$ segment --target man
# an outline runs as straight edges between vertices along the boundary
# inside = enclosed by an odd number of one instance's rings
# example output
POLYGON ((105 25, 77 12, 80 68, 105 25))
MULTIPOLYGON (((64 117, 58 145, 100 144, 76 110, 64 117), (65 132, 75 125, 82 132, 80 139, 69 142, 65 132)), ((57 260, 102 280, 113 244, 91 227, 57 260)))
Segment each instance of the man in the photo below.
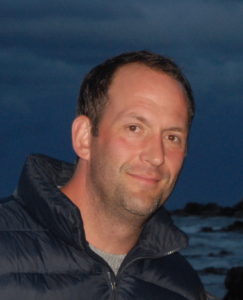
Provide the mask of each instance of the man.
POLYGON ((78 104, 78 115, 72 125, 72 137, 73 147, 78 159, 75 166, 43 156, 30 156, 27 160, 21 176, 17 190, 9 199, 5 199, 0 211, 0 275, 0 299, 59 299, 150 299, 183 300, 206 299, 203 288, 195 272, 184 258, 177 252, 187 245, 187 240, 184 234, 173 225, 163 206, 174 186, 186 155, 188 134, 194 112, 194 104, 190 85, 179 69, 171 60, 146 51, 140 51, 117 56, 94 68, 86 77, 81 88, 78 104))

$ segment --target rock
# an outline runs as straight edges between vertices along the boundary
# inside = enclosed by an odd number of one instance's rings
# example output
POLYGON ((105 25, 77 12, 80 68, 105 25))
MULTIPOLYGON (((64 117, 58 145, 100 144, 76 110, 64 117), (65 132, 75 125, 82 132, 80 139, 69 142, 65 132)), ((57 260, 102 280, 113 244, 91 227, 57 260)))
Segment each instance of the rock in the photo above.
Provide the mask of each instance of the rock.
POLYGON ((184 210, 187 214, 196 215, 200 215, 203 207, 203 205, 199 203, 198 203, 191 202, 187 203, 184 209, 184 210))
POLYGON ((240 202, 233 206, 234 209, 237 210, 242 210, 243 212, 243 198, 240 202))
POLYGON ((243 267, 233 267, 235 268, 231 268, 227 273, 225 281, 225 286, 227 290, 228 290, 226 295, 224 296, 223 300, 242 300, 243 298, 243 267))
POLYGON ((227 271, 225 268, 224 268, 208 267, 203 269, 199 272, 202 273, 207 273, 217 275, 225 275, 227 271))
POLYGON ((234 217, 243 218, 243 198, 240 202, 235 205, 231 207, 226 206, 226 207, 221 206, 215 203, 211 203, 203 204, 195 202, 191 202, 187 203, 183 209, 179 209, 172 211, 171 210, 171 214, 183 216, 188 216, 192 215, 199 216, 207 217, 216 216, 230 216, 234 217))
POLYGON ((221 215, 222 208, 217 204, 215 203, 209 203, 205 205, 204 204, 203 212, 202 210, 202 215, 211 216, 216 216, 221 215))
POLYGON ((228 251, 222 250, 217 253, 209 253, 208 256, 213 257, 222 257, 230 255, 234 254, 233 253, 228 251))
POLYGON ((209 226, 206 226, 201 228, 201 232, 214 232, 213 228, 209 226))
POLYGON ((221 209, 219 205, 215 203, 202 204, 198 203, 190 202, 185 206, 184 210, 186 214, 192 215, 211 216, 215 216, 220 214, 221 213, 221 209))
POLYGON ((239 211, 235 211, 234 216, 235 217, 239 218, 243 218, 243 210, 239 211))
POLYGON ((220 231, 228 232, 231 231, 242 233, 243 233, 243 222, 241 221, 236 221, 230 225, 226 227, 223 227, 220 231))
POLYGON ((228 207, 228 206, 226 207, 222 207, 221 211, 221 215, 223 216, 227 216, 230 217, 234 216, 235 211, 233 207, 228 207))
POLYGON ((222 229, 214 230, 212 227, 208 226, 202 227, 200 231, 203 232, 211 233, 212 232, 234 232, 243 233, 243 222, 241 221, 235 221, 235 222, 225 227, 220 228, 222 229))
POLYGON ((243 218, 243 198, 239 203, 234 206, 233 205, 234 212, 234 216, 236 217, 243 218))

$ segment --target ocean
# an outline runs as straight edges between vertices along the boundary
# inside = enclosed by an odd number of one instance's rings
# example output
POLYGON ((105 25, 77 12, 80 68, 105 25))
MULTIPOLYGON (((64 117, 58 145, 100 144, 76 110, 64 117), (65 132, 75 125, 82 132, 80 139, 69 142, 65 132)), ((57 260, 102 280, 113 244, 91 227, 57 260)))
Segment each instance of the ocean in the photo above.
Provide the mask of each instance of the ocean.
POLYGON ((218 230, 233 223, 236 220, 242 221, 242 218, 226 217, 209 217, 187 216, 186 217, 180 216, 172 216, 173 219, 176 225, 189 236, 189 247, 180 252, 185 255, 189 261, 198 272, 206 290, 220 299, 225 295, 226 291, 224 284, 225 276, 228 269, 239 266, 243 266, 243 234, 235 232, 203 232, 201 231, 203 227, 210 227, 214 230, 218 230))

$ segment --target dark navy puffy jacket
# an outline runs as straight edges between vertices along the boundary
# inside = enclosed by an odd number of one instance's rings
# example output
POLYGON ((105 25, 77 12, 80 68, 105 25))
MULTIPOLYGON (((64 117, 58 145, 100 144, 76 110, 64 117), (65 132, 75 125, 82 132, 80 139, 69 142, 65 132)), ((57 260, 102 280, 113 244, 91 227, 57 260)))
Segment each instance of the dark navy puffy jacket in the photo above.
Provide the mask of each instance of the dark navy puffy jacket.
POLYGON ((72 165, 41 155, 32 155, 27 159, 16 191, 13 196, 3 200, 0 206, 0 300, 106 300, 110 299, 125 300, 145 299, 176 300, 197 300, 206 299, 203 288, 196 273, 185 259, 178 251, 187 245, 187 240, 184 234, 174 226, 163 207, 147 222, 137 244, 126 257, 116 277, 105 261, 90 250, 86 241, 79 209, 64 195, 60 192, 57 186, 62 185, 69 179, 73 171, 72 165))

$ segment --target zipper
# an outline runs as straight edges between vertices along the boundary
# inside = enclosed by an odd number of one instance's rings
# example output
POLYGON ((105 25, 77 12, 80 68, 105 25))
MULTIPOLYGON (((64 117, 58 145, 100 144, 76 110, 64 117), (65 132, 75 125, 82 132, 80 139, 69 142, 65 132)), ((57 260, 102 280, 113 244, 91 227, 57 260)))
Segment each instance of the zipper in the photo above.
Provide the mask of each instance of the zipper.
POLYGON ((113 292, 116 288, 117 284, 115 279, 115 275, 111 274, 114 272, 108 271, 107 272, 108 277, 111 287, 111 288, 113 292))
POLYGON ((88 247, 86 247, 86 249, 87 253, 97 261, 99 261, 102 265, 106 267, 106 271, 108 279, 109 285, 110 283, 111 291, 111 299, 114 300, 116 299, 116 294, 117 282, 117 278, 115 274, 109 265, 102 257, 97 254, 91 249, 88 247))
POLYGON ((129 266, 136 261, 144 259, 156 259, 164 257, 168 255, 170 255, 181 250, 182 248, 180 247, 178 248, 177 248, 173 250, 171 250, 161 255, 155 256, 150 256, 152 257, 148 256, 138 257, 132 260, 123 266, 121 264, 121 266, 118 271, 117 276, 118 279, 119 274, 125 269, 129 266))
POLYGON ((155 259, 160 258, 165 256, 170 255, 182 249, 182 247, 180 247, 175 249, 174 249, 157 256, 142 256, 135 258, 123 266, 123 262, 121 265, 116 275, 115 274, 107 262, 101 257, 95 253, 89 248, 86 248, 86 251, 95 259, 99 261, 104 265, 105 265, 108 270, 107 271, 108 282, 110 283, 112 295, 111 293, 111 299, 114 300, 118 297, 115 296, 117 295, 116 291, 119 280, 119 276, 121 272, 122 272, 129 266, 136 261, 146 259, 155 259))
POLYGON ((180 247, 173 250, 171 250, 161 255, 155 256, 144 256, 138 257, 132 260, 123 266, 122 267, 123 263, 121 266, 118 271, 116 275, 114 273, 112 269, 108 266, 109 267, 111 271, 109 271, 107 272, 108 278, 110 282, 112 291, 112 298, 110 299, 115 300, 116 298, 116 290, 119 280, 120 274, 129 266, 135 262, 139 260, 148 259, 157 259, 165 256, 170 255, 182 249, 181 247, 180 247))
POLYGON ((117 286, 117 280, 115 275, 113 271, 114 270, 109 270, 111 271, 107 271, 108 281, 110 282, 111 290, 111 295, 110 300, 114 300, 117 299, 117 294, 116 290, 117 286))

